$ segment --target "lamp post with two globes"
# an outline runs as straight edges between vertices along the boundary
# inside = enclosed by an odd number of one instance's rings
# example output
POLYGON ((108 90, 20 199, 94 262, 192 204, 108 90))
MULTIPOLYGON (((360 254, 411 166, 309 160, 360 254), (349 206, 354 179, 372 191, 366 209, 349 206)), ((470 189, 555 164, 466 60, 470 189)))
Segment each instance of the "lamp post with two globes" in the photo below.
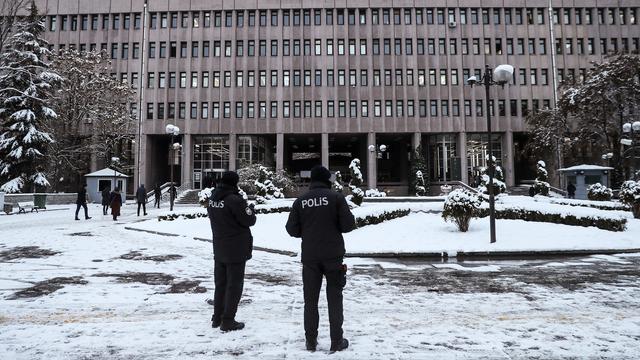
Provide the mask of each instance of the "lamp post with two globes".
POLYGON ((170 196, 170 211, 173 211, 175 196, 174 173, 175 151, 180 149, 181 145, 174 142, 175 136, 179 135, 180 131, 179 127, 171 124, 168 124, 165 129, 165 132, 171 136, 170 155, 170 186, 169 190, 170 196))
POLYGON ((503 86, 509 82, 513 76, 514 70, 513 66, 506 64, 497 66, 493 71, 486 64, 484 75, 479 78, 472 76, 468 78, 467 83, 472 87, 475 85, 485 85, 486 107, 487 128, 488 142, 488 161, 489 187, 488 185, 489 194, 490 235, 490 243, 496 243, 495 214, 495 209, 494 178, 495 166, 492 145, 492 132, 490 104, 491 106, 490 88, 493 84, 503 86))

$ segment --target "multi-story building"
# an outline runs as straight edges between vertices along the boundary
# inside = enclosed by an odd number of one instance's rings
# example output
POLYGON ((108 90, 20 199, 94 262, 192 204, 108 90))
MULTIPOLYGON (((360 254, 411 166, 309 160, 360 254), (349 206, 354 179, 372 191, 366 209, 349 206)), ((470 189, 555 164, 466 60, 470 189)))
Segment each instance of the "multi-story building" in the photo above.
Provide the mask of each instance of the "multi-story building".
POLYGON ((199 189, 207 177, 215 177, 223 171, 256 162, 288 170, 304 179, 312 165, 321 164, 345 174, 351 158, 360 158, 367 185, 406 193, 411 152, 420 144, 429 163, 429 177, 432 183, 455 181, 474 182, 487 154, 486 111, 494 116, 493 152, 503 167, 508 185, 534 177, 528 159, 519 155, 526 138, 525 114, 554 104, 554 83, 583 79, 591 61, 602 61, 608 53, 640 51, 640 3, 636 0, 534 0, 515 1, 479 0, 466 1, 438 0, 222 0, 151 0, 146 7, 144 0, 38 0, 46 15, 47 37, 55 51, 69 46, 82 50, 105 50, 113 60, 113 75, 137 87, 141 101, 131 107, 142 116, 137 167, 141 183, 167 182, 171 160, 182 183, 199 189), (511 64, 516 69, 511 84, 494 88, 488 108, 483 90, 465 85, 468 77, 500 64, 511 64), (179 126, 182 151, 170 160, 170 137, 164 133, 167 123, 179 126))

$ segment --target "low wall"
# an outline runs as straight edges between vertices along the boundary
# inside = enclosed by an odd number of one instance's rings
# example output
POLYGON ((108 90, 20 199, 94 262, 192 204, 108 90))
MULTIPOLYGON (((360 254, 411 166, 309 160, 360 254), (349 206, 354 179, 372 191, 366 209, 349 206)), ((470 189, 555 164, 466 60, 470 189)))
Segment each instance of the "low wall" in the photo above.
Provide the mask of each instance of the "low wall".
MULTIPOLYGON (((47 197, 46 202, 47 205, 75 204, 77 197, 77 193, 46 193, 47 197)), ((23 193, 19 194, 5 194, 5 203, 10 204, 16 206, 18 202, 24 202, 33 201, 34 199, 33 193, 23 193)))

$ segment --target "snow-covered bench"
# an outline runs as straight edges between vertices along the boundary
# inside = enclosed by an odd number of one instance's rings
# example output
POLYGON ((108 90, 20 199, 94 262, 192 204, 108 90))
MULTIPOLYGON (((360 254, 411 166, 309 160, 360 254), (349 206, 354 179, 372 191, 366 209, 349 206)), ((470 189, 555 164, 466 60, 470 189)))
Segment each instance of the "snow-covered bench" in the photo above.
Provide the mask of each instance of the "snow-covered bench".
POLYGON ((26 213, 27 209, 28 210, 31 212, 35 211, 38 212, 38 207, 35 206, 33 201, 29 201, 31 202, 17 202, 19 210, 18 213, 26 213))

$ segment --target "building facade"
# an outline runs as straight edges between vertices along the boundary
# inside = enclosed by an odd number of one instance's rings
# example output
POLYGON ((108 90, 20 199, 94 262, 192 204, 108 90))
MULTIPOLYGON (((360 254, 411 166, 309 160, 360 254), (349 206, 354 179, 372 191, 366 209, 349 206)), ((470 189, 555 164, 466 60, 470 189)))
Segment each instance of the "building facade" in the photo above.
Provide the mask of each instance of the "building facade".
POLYGON ((198 189, 225 170, 260 163, 287 170, 303 181, 316 163, 347 174, 350 159, 360 157, 366 184, 400 194, 407 192, 410 155, 419 144, 428 162, 431 183, 458 181, 474 184, 487 155, 486 112, 493 114, 493 152, 504 169, 507 185, 535 177, 529 159, 519 155, 526 138, 525 114, 554 104, 554 83, 583 79, 592 61, 602 61, 608 53, 640 51, 640 3, 636 0, 551 0, 525 0, 521 1, 475 0, 321 0, 152 0, 145 6, 144 0, 41 0, 37 2, 46 13, 47 38, 55 50, 71 46, 84 51, 103 50, 111 54, 114 76, 137 87, 140 99, 131 109, 141 116, 136 169, 136 181, 148 184, 167 182, 171 163, 182 184, 198 189), (465 85, 468 77, 500 64, 511 64, 516 69, 511 84, 491 89, 493 99, 487 107, 483 89, 465 85), (170 137, 164 133, 167 123, 182 129, 177 139, 183 150, 170 153, 170 137))

